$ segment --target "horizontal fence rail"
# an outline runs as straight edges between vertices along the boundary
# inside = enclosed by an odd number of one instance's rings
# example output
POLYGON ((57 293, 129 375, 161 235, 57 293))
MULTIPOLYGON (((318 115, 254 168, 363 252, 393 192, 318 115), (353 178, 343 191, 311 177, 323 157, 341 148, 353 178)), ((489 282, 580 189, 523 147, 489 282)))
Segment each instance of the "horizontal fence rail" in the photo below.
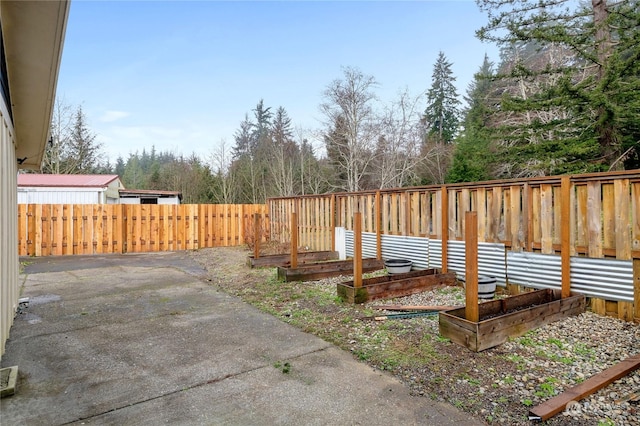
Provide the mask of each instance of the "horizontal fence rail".
POLYGON ((256 239, 253 216, 259 213, 263 217, 259 238, 265 241, 269 239, 269 230, 267 209, 266 205, 218 205, 214 204, 198 205, 115 205, 19 204, 18 209, 18 251, 20 256, 38 256, 169 251, 252 244, 256 239))
MULTIPOLYGON (((290 214, 297 211, 299 239, 315 251, 334 245, 335 227, 353 230, 354 212, 362 213, 362 232, 369 233, 366 248, 375 247, 377 257, 389 252, 387 236, 423 237, 429 240, 429 265, 439 265, 446 270, 459 269, 463 262, 457 242, 464 242, 465 216, 466 211, 477 211, 479 243, 503 244, 505 252, 504 267, 508 285, 519 286, 534 282, 537 287, 558 287, 559 281, 571 283, 573 290, 592 295, 592 308, 597 312, 640 321, 640 170, 482 182, 343 193, 274 198, 268 200, 272 238, 285 243, 291 233, 290 214), (579 258, 626 261, 624 290, 617 291, 617 283, 602 282, 603 275, 592 268, 607 267, 608 262, 584 263, 579 258), (535 265, 537 255, 552 255, 557 265, 535 265), (507 259, 516 261, 509 270, 507 259), (511 256, 518 253, 532 255, 523 257, 511 256)), ((492 256, 493 267, 500 269, 500 252, 492 256)))

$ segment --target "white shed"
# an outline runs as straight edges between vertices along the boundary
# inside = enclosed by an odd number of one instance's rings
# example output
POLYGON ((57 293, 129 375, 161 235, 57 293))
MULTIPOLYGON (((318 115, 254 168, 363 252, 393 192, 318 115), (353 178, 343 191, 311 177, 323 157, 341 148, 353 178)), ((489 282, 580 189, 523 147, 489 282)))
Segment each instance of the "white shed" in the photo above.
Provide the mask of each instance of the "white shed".
POLYGON ((18 174, 18 190, 17 195, 18 204, 119 204, 119 191, 123 186, 118 175, 82 175, 32 174, 18 174))
POLYGON ((120 189, 119 193, 120 197, 120 204, 158 204, 162 205, 173 204, 177 205, 181 203, 182 194, 178 191, 148 190, 138 190, 120 189))

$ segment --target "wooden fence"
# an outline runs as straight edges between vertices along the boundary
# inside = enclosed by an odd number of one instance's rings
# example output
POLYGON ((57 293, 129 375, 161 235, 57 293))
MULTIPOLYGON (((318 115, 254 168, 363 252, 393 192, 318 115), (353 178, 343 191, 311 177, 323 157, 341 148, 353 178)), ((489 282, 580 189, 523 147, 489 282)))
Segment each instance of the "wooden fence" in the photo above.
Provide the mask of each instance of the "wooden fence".
POLYGON ((66 205, 20 204, 18 208, 18 240, 19 254, 34 256, 170 251, 225 246, 235 246, 253 243, 255 236, 253 214, 263 215, 263 230, 259 236, 262 240, 268 240, 268 218, 266 205, 66 205))
POLYGON ((640 319, 640 170, 631 171, 497 181, 466 184, 457 184, 286 198, 269 199, 272 238, 286 241, 290 234, 290 212, 298 212, 299 241, 315 250, 331 249, 334 237, 334 225, 353 230, 353 212, 362 212, 362 232, 375 232, 378 237, 378 252, 380 256, 380 238, 381 234, 423 236, 443 241, 443 268, 446 269, 447 240, 464 240, 465 211, 476 211, 478 219, 478 241, 503 243, 508 250, 562 255, 568 260, 569 256, 585 256, 596 258, 634 259, 635 303, 594 300, 591 306, 599 313, 607 313, 627 319, 632 318, 640 319))

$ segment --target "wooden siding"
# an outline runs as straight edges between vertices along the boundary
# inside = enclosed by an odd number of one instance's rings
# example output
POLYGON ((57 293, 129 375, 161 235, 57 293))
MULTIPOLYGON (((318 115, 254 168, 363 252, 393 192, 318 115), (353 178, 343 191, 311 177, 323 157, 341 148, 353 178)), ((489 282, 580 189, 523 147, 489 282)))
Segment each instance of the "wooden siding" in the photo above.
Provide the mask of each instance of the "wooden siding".
MULTIPOLYGON (((585 256, 595 258, 613 258, 623 260, 640 259, 640 170, 574 175, 564 179, 566 187, 562 188, 561 176, 498 181, 418 187, 326 195, 268 199, 273 238, 285 243, 290 232, 289 218, 292 211, 304 212, 304 219, 299 220, 300 240, 307 242, 311 250, 327 250, 333 242, 333 226, 308 226, 313 220, 353 230, 353 212, 363 212, 362 232, 374 232, 379 235, 411 235, 443 240, 443 251, 447 250, 446 240, 465 240, 465 211, 476 211, 478 222, 478 241, 504 243, 508 250, 561 255, 563 247, 573 256, 585 256)), ((627 320, 633 319, 640 320, 640 278, 634 275, 635 299, 634 303, 621 301, 615 302, 592 299, 592 309, 598 313, 614 315, 627 320)))
POLYGON ((66 255, 189 250, 209 247, 238 246, 254 240, 253 214, 263 214, 264 231, 261 240, 268 240, 268 218, 265 205, 115 205, 19 204, 18 209, 18 253, 22 256, 66 255))

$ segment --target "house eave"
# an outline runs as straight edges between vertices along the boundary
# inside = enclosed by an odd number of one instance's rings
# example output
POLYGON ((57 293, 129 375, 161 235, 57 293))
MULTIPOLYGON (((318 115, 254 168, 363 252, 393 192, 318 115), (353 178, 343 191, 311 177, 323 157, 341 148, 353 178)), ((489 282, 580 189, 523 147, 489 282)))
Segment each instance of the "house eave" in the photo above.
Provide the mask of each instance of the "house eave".
POLYGON ((49 136, 49 129, 54 101, 63 45, 70 5, 70 1, 24 1, 2 0, 0 4, 0 12, 7 68, 7 73, 16 145, 16 157, 20 168, 40 169, 49 136))

